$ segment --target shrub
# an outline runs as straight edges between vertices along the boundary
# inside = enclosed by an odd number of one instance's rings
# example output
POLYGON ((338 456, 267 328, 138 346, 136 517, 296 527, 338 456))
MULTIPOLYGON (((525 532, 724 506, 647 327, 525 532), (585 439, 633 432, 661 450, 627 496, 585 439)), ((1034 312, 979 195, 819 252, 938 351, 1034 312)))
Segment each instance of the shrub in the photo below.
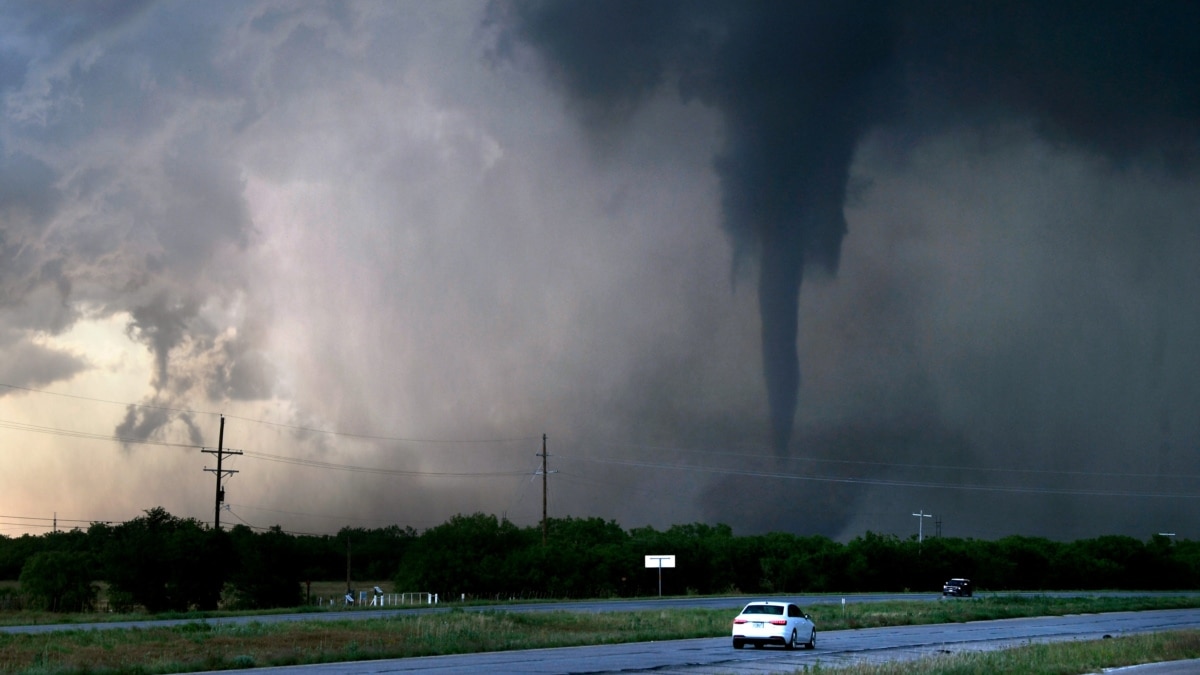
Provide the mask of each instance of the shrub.
POLYGON ((84 553, 57 551, 35 553, 27 559, 20 575, 21 591, 34 605, 53 612, 89 611, 94 608, 99 587, 92 582, 90 556, 84 553))

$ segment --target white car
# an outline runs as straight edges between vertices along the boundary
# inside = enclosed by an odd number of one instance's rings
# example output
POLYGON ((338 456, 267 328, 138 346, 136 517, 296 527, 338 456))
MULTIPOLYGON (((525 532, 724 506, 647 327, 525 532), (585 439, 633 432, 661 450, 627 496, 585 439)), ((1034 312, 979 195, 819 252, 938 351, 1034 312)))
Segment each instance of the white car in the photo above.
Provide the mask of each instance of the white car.
POLYGON ((756 601, 748 604, 734 620, 732 628, 732 644, 735 649, 741 649, 747 644, 752 644, 756 647, 761 647, 766 644, 779 644, 791 650, 798 644, 803 644, 808 650, 816 647, 816 631, 815 626, 808 615, 802 612, 797 604, 779 601, 756 601))

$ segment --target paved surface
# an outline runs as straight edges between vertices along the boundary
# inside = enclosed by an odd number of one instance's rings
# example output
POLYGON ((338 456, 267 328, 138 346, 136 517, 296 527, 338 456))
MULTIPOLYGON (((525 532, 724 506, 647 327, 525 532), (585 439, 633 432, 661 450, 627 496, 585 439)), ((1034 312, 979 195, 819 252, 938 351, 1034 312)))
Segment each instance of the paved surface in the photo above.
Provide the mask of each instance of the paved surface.
MULTIPOLYGON (((500 610, 510 612, 548 611, 593 612, 635 611, 692 608, 729 609, 735 613, 751 600, 762 600, 765 596, 724 597, 643 598, 595 601, 580 601, 460 607, 466 611, 491 611, 500 610)), ((322 620, 360 620, 384 618, 392 616, 447 612, 458 605, 445 604, 417 608, 337 611, 257 615, 204 619, 206 623, 217 625, 322 620)), ((195 623, 197 619, 173 619, 94 623, 0 626, 1 633, 42 633, 69 630, 93 630, 168 627, 195 623)), ((803 606, 818 604, 852 604, 902 600, 915 601, 960 601, 953 598, 945 599, 938 593, 873 593, 850 595, 809 595, 785 596, 803 606)), ((975 597, 998 595, 1069 597, 1114 597, 1196 595, 1200 593, 1191 591, 1169 592, 1138 592, 1111 591, 1107 592, 1067 592, 977 593, 975 597)))
POLYGON ((1117 668, 1106 669, 1101 672, 1119 675, 1194 675, 1200 672, 1200 660, 1184 660, 1117 668))
MULTIPOLYGON (((433 614, 459 608, 468 611, 536 612, 541 611, 596 612, 633 611, 695 608, 712 609, 730 609, 735 615, 746 603, 764 596, 729 597, 644 598, 595 601, 577 601, 479 606, 459 606, 453 603, 431 606, 397 609, 360 609, 278 614, 268 614, 205 619, 206 623, 217 625, 322 620, 360 620, 386 618, 391 616, 433 614)), ((197 619, 170 619, 95 623, 0 626, 0 632, 17 633, 41 633, 68 630, 94 630, 165 627, 194 623, 197 619)), ((901 600, 933 601, 941 598, 940 594, 894 594, 864 594, 844 596, 847 604, 901 600)), ((841 603, 843 596, 797 596, 793 598, 803 605, 841 603)))
MULTIPOLYGON (((818 646, 814 651, 771 649, 732 650, 729 638, 672 641, 332 664, 258 670, 309 675, 340 673, 509 673, 518 674, 655 673, 661 675, 760 675, 792 672, 817 665, 830 666, 914 659, 945 654, 998 649, 1034 642, 1093 639, 1128 634, 1200 627, 1200 609, 1189 609, 1033 618, 943 625, 818 632, 818 646)), ((616 611, 694 607, 739 609, 755 596, 730 598, 671 598, 517 605, 465 608, 474 611, 502 609, 506 611, 616 611)), ((233 617, 206 620, 214 624, 331 619, 366 619, 408 614, 426 614, 449 611, 447 606, 400 610, 368 610, 233 617)), ((0 632, 42 633, 65 630, 96 630, 188 624, 195 620, 165 620, 159 621, 0 627, 0 632)), ((1112 671, 1136 675, 1161 675, 1200 672, 1200 663, 1182 662, 1155 666, 1158 670, 1112 671)), ((847 604, 901 599, 940 600, 940 594, 871 594, 844 597, 847 604)), ((841 596, 800 596, 793 599, 806 605, 843 602, 841 596)), ((1046 595, 1098 595, 1083 593, 1055 593, 1046 595)), ((1104 593, 1111 596, 1137 593, 1104 593)))
MULTIPOLYGON (((987 621, 956 624, 819 632, 816 650, 753 649, 733 650, 729 638, 717 638, 418 658, 261 669, 259 673, 302 675, 413 673, 448 675, 486 672, 491 674, 570 675, 617 673, 653 673, 657 675, 761 675, 792 672, 819 664, 824 667, 903 660, 958 653, 1001 649, 1029 643, 1081 640, 1185 628, 1200 628, 1200 610, 1166 610, 987 621)), ((1144 671, 1153 675, 1178 672, 1197 673, 1186 664, 1183 671, 1144 671)))

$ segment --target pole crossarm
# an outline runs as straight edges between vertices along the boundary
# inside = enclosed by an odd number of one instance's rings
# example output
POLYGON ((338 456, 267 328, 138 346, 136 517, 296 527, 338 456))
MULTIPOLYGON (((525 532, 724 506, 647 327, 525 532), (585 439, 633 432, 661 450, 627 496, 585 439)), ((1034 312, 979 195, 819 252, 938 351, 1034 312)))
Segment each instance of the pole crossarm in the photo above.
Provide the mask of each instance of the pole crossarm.
MULTIPOLYGON (((228 477, 241 471, 238 470, 224 468, 218 469, 209 468, 205 466, 204 471, 212 473, 220 472, 222 477, 228 477)), ((244 451, 231 449, 225 449, 219 452, 225 457, 233 455, 242 455, 244 451)), ((203 453, 216 455, 219 451, 212 449, 205 448, 201 450, 203 453)))
POLYGON ((919 545, 923 542, 923 526, 924 518, 932 518, 934 514, 926 514, 922 509, 920 512, 912 513, 913 516, 918 518, 919 526, 919 537, 918 541, 919 545))
POLYGON ((224 499, 224 491, 222 487, 222 479, 230 477, 238 472, 237 470, 227 469, 222 466, 224 457, 229 456, 242 455, 244 451, 224 448, 223 442, 225 419, 221 415, 218 447, 216 449, 202 448, 202 453, 215 455, 217 460, 217 466, 214 470, 205 466, 204 471, 215 474, 216 484, 214 511, 214 529, 220 529, 220 513, 224 499))

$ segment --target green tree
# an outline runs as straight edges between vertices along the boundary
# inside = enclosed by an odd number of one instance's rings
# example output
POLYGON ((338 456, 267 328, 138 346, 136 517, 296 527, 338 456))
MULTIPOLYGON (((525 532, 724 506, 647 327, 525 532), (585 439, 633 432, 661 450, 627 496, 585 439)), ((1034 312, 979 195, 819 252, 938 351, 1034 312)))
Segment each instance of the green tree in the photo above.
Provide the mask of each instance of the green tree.
POLYGON ((34 554, 44 550, 46 543, 45 537, 26 534, 16 538, 0 537, 0 579, 17 580, 28 558, 34 554))
POLYGON ((789 554, 781 563, 781 588, 789 591, 818 592, 836 590, 844 555, 842 546, 823 536, 812 536, 808 537, 794 537, 791 542, 789 554))
MULTIPOLYGON (((632 556, 627 549, 628 535, 615 521, 606 521, 600 518, 573 518, 549 519, 547 525, 548 546, 542 547, 538 536, 528 537, 522 555, 524 560, 516 563, 518 567, 526 570, 526 582, 529 592, 552 597, 608 597, 620 594, 629 576, 632 556)), ((642 562, 640 558, 636 561, 639 568, 642 562)))
POLYGON ((350 542, 352 554, 352 574, 354 579, 371 581, 391 578, 397 571, 409 544, 418 536, 413 529, 393 525, 387 527, 371 529, 359 528, 341 528, 336 538, 340 546, 341 573, 344 573, 346 541, 350 542))
POLYGON ((237 562, 230 582, 234 592, 234 603, 237 607, 254 609, 298 606, 301 602, 301 577, 302 562, 296 554, 297 546, 294 538, 284 533, 277 525, 264 533, 256 534, 246 525, 238 525, 228 534, 237 562))
POLYGON ((849 559, 847 569, 848 577, 848 591, 902 591, 911 584, 910 575, 915 566, 914 561, 917 556, 917 542, 914 536, 908 546, 893 534, 883 535, 868 531, 863 535, 856 538, 847 545, 849 559))
POLYGON ((456 597, 462 594, 477 597, 490 597, 528 587, 526 575, 531 571, 516 564, 516 553, 533 542, 531 532, 524 532, 508 520, 499 520, 493 515, 477 513, 467 516, 459 514, 442 524, 426 531, 409 545, 394 582, 398 590, 416 590, 437 593, 447 597, 456 597))
POLYGON ((114 527, 94 526, 96 535, 105 537, 103 555, 105 575, 118 599, 123 598, 153 613, 165 611, 209 610, 217 607, 229 562, 229 549, 220 532, 211 531, 195 520, 174 517, 160 506, 145 512, 143 516, 114 527))
POLYGON ((20 575, 21 590, 34 605, 53 612, 91 611, 94 607, 99 587, 93 583, 92 574, 93 567, 90 554, 64 551, 43 551, 32 555, 27 559, 20 575))

